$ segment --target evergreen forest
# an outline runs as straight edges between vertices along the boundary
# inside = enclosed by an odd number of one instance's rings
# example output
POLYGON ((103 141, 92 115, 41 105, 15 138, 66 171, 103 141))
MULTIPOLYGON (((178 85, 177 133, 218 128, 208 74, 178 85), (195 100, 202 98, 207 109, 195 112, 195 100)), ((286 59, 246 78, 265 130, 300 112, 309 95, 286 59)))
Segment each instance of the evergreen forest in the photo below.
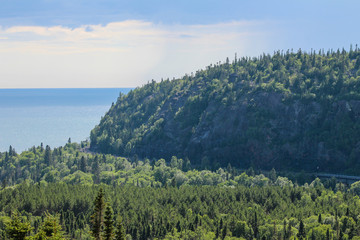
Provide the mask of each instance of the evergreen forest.
POLYGON ((8 151, 0 153, 0 239, 34 240, 51 239, 139 240, 156 239, 209 239, 213 240, 250 239, 280 240, 301 239, 360 239, 360 181, 343 182, 335 178, 321 179, 321 173, 360 175, 360 50, 357 46, 346 50, 309 52, 279 51, 253 58, 244 57, 217 63, 178 79, 154 81, 120 96, 90 134, 90 140, 72 144, 71 139, 63 146, 55 148, 42 144, 19 153, 10 145, 8 151))
POLYGON ((350 185, 339 182, 335 179, 321 180, 312 174, 287 172, 279 173, 274 169, 270 171, 262 171, 251 168, 242 170, 229 166, 215 170, 199 169, 194 168, 188 159, 184 160, 174 156, 167 161, 163 159, 146 159, 117 157, 109 154, 97 154, 86 152, 89 142, 78 144, 69 142, 64 147, 54 148, 40 146, 32 148, 19 154, 12 148, 1 154, 1 172, 2 186, 0 192, 0 239, 356 239, 360 232, 360 181, 350 185))
POLYGON ((91 149, 98 152, 129 156, 137 155, 142 158, 170 158, 174 155, 183 158, 189 158, 193 165, 216 169, 230 164, 239 168, 248 168, 271 169, 312 172, 316 171, 355 174, 360 174, 360 51, 357 47, 346 50, 309 52, 299 51, 278 51, 271 55, 267 54, 252 58, 244 57, 217 63, 178 79, 154 81, 135 89, 126 95, 121 94, 99 123, 91 132, 91 149))

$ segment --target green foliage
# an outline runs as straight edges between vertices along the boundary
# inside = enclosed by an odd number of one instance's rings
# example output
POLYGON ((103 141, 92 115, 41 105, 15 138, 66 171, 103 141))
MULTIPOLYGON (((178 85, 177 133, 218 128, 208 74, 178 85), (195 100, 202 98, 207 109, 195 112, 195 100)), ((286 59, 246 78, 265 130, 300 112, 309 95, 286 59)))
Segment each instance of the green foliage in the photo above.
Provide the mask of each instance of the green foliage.
POLYGON ((101 240, 102 238, 101 234, 103 229, 104 219, 104 213, 105 205, 104 192, 102 188, 100 188, 94 202, 94 212, 92 216, 91 217, 91 229, 93 237, 97 240, 101 240))
POLYGON ((44 221, 40 227, 38 233, 33 237, 29 239, 38 240, 61 240, 65 239, 63 235, 62 227, 59 223, 59 216, 54 216, 46 212, 46 216, 44 221))
MULTIPOLYGON (((113 239, 125 239, 127 235, 139 239, 182 239, 186 238, 199 239, 218 236, 219 239, 235 239, 270 238, 274 236, 278 239, 325 239, 329 235, 331 239, 341 233, 343 238, 359 236, 360 230, 357 216, 360 216, 360 197, 348 191, 337 192, 324 188, 304 186, 276 186, 270 182, 268 185, 247 187, 243 185, 194 186, 184 185, 178 187, 138 187, 131 185, 116 186, 106 185, 98 186, 65 184, 61 183, 19 185, 14 187, 1 190, 0 195, 0 216, 9 215, 12 209, 18 209, 24 216, 18 218, 20 223, 25 223, 36 232, 32 238, 57 233, 61 233, 60 222, 67 236, 74 239, 89 239, 89 233, 98 238, 107 239, 113 233, 113 239), (103 221, 97 221, 97 231, 94 230, 94 219, 98 219, 101 214, 103 221), (58 217, 51 217, 43 213, 45 209, 54 215, 58 213, 58 217), (113 219, 114 215, 119 216, 115 226, 113 219), (105 204, 104 191, 109 204, 105 204), (99 209, 103 209, 103 213, 99 214, 99 209), (318 220, 321 213, 321 221, 318 220)), ((0 234, 6 227, 1 224, 0 217, 0 234)))
POLYGON ((106 240, 111 240, 113 239, 114 231, 114 224, 113 215, 113 211, 110 205, 108 204, 106 204, 105 214, 104 219, 104 228, 103 239, 106 240))
POLYGON ((18 240, 22 240, 26 239, 26 237, 31 230, 31 227, 29 222, 22 220, 22 219, 19 215, 19 213, 15 211, 12 214, 11 220, 6 224, 6 232, 9 239, 18 240))
POLYGON ((121 217, 118 217, 116 224, 115 235, 115 240, 124 240, 126 239, 126 235, 125 231, 121 217))
MULTIPOLYGON (((83 185, 104 184, 116 186, 121 185, 129 185, 143 187, 161 187, 166 185, 179 187, 183 185, 209 185, 232 186, 240 185, 251 186, 262 186, 274 184, 280 186, 292 186, 294 181, 303 182, 304 178, 308 178, 306 181, 314 180, 311 174, 303 174, 298 176, 276 177, 275 170, 264 175, 259 174, 256 177, 253 169, 249 169, 246 174, 234 167, 220 168, 215 171, 191 169, 191 165, 189 159, 184 159, 172 156, 169 162, 162 158, 156 161, 155 159, 151 161, 148 159, 119 157, 107 154, 84 153, 79 144, 73 143, 51 150, 53 165, 49 166, 44 162, 46 150, 41 151, 41 147, 34 148, 11 157, 5 162, 6 153, 0 156, 0 180, 5 188, 21 184, 32 184, 37 183, 46 184, 58 182, 69 184, 79 184, 83 185)), ((204 158, 203 162, 205 169, 209 169, 206 165, 209 159, 204 158)))
POLYGON ((360 50, 358 48, 349 50, 307 52, 277 51, 273 55, 265 54, 255 58, 242 57, 233 62, 212 64, 190 76, 186 74, 182 79, 165 80, 158 83, 152 81, 144 86, 135 89, 126 95, 121 95, 96 127, 91 132, 91 148, 96 151, 125 156, 137 155, 141 158, 163 158, 170 159, 173 155, 191 159, 193 165, 211 169, 230 165, 242 168, 254 167, 269 170, 273 167, 280 170, 301 170, 314 171, 319 168, 323 171, 347 171, 353 174, 360 173, 359 150, 357 145, 360 140, 359 107, 360 72, 359 68, 360 50))

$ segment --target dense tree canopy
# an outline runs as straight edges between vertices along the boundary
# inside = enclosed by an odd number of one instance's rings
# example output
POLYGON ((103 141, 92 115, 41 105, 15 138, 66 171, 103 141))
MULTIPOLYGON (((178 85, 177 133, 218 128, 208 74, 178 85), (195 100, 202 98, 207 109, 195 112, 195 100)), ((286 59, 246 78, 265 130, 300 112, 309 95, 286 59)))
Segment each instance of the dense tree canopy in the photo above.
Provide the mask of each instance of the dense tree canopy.
POLYGON ((228 164, 242 168, 255 167, 269 170, 273 167, 284 170, 327 171, 340 171, 357 174, 360 168, 360 79, 360 51, 357 47, 349 51, 341 50, 324 52, 278 51, 271 55, 265 54, 255 58, 243 57, 232 62, 218 63, 179 79, 171 80, 153 81, 142 87, 137 88, 126 95, 121 95, 101 121, 91 132, 91 146, 93 150, 127 156, 137 155, 143 158, 169 158, 174 155, 191 160, 192 164, 210 166, 214 168, 224 167, 228 164))
POLYGON ((10 145, 9 151, 0 154, 0 239, 145 239, 360 239, 360 182, 344 184, 334 179, 322 180, 316 177, 317 171, 330 171, 360 173, 360 97, 359 93, 360 73, 360 51, 357 47, 348 51, 310 52, 276 52, 272 55, 263 55, 257 58, 243 58, 216 64, 181 79, 152 82, 127 94, 121 96, 91 133, 91 149, 88 142, 72 143, 70 138, 65 146, 56 148, 40 145, 18 154, 10 145))

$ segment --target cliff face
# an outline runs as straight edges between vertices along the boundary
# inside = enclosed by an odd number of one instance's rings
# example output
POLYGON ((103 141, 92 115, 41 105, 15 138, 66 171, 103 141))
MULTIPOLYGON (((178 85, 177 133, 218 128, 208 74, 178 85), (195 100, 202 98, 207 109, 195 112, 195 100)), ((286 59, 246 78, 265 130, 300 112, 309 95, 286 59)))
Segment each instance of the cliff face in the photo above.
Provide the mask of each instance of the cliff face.
POLYGON ((229 163, 242 168, 251 166, 267 169, 271 168, 316 171, 343 171, 356 172, 360 165, 360 103, 359 99, 360 73, 357 63, 360 55, 358 50, 354 52, 333 53, 328 55, 302 53, 270 56, 264 56, 259 59, 246 59, 209 67, 205 70, 197 72, 195 76, 187 76, 182 79, 157 83, 153 82, 135 90, 125 96, 120 96, 117 102, 91 133, 91 147, 98 151, 129 155, 136 154, 142 157, 157 158, 162 157, 168 159, 172 156, 187 157, 195 164, 206 166, 225 166, 229 163))

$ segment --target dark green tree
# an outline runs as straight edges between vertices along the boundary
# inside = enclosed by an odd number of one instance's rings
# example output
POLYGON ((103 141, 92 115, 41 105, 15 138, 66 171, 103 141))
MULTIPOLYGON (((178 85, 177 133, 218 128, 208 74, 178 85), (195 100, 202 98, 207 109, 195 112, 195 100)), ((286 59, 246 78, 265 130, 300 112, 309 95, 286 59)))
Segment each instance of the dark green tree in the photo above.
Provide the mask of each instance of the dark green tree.
POLYGON ((191 163, 189 159, 189 158, 186 157, 185 160, 185 164, 183 164, 183 170, 185 171, 189 171, 191 168, 191 163))
POLYGON ((92 216, 91 217, 91 226, 92 236, 97 240, 101 240, 102 238, 101 234, 103 227, 104 220, 104 216, 105 200, 104 201, 105 196, 104 192, 102 188, 100 188, 94 202, 94 212, 92 216))
POLYGON ((80 170, 84 172, 87 172, 86 169, 87 166, 85 157, 83 155, 80 160, 80 170))
POLYGON ((305 239, 306 237, 305 227, 303 222, 304 221, 300 220, 299 227, 298 238, 301 239, 305 239))
POLYGON ((105 240, 109 240, 113 239, 114 232, 114 228, 113 223, 114 225, 113 215, 113 211, 109 203, 107 203, 106 206, 104 220, 104 230, 103 239, 105 240))
POLYGON ((227 235, 227 224, 225 224, 222 230, 222 240, 223 238, 224 240, 227 235))
POLYGON ((45 149, 44 160, 45 164, 49 165, 47 166, 52 165, 52 156, 51 149, 49 145, 47 145, 45 149))
POLYGON ((269 177, 272 182, 275 182, 277 177, 277 174, 275 169, 273 167, 269 174, 269 177))
POLYGON ((318 216, 318 223, 322 224, 322 217, 321 212, 318 216))
POLYGON ((125 240, 126 238, 125 230, 123 224, 121 217, 118 217, 117 220, 115 232, 115 240, 125 240))
POLYGON ((259 227, 258 223, 257 212, 255 211, 253 220, 252 225, 253 230, 254 234, 254 237, 257 238, 258 236, 258 225, 259 227))

